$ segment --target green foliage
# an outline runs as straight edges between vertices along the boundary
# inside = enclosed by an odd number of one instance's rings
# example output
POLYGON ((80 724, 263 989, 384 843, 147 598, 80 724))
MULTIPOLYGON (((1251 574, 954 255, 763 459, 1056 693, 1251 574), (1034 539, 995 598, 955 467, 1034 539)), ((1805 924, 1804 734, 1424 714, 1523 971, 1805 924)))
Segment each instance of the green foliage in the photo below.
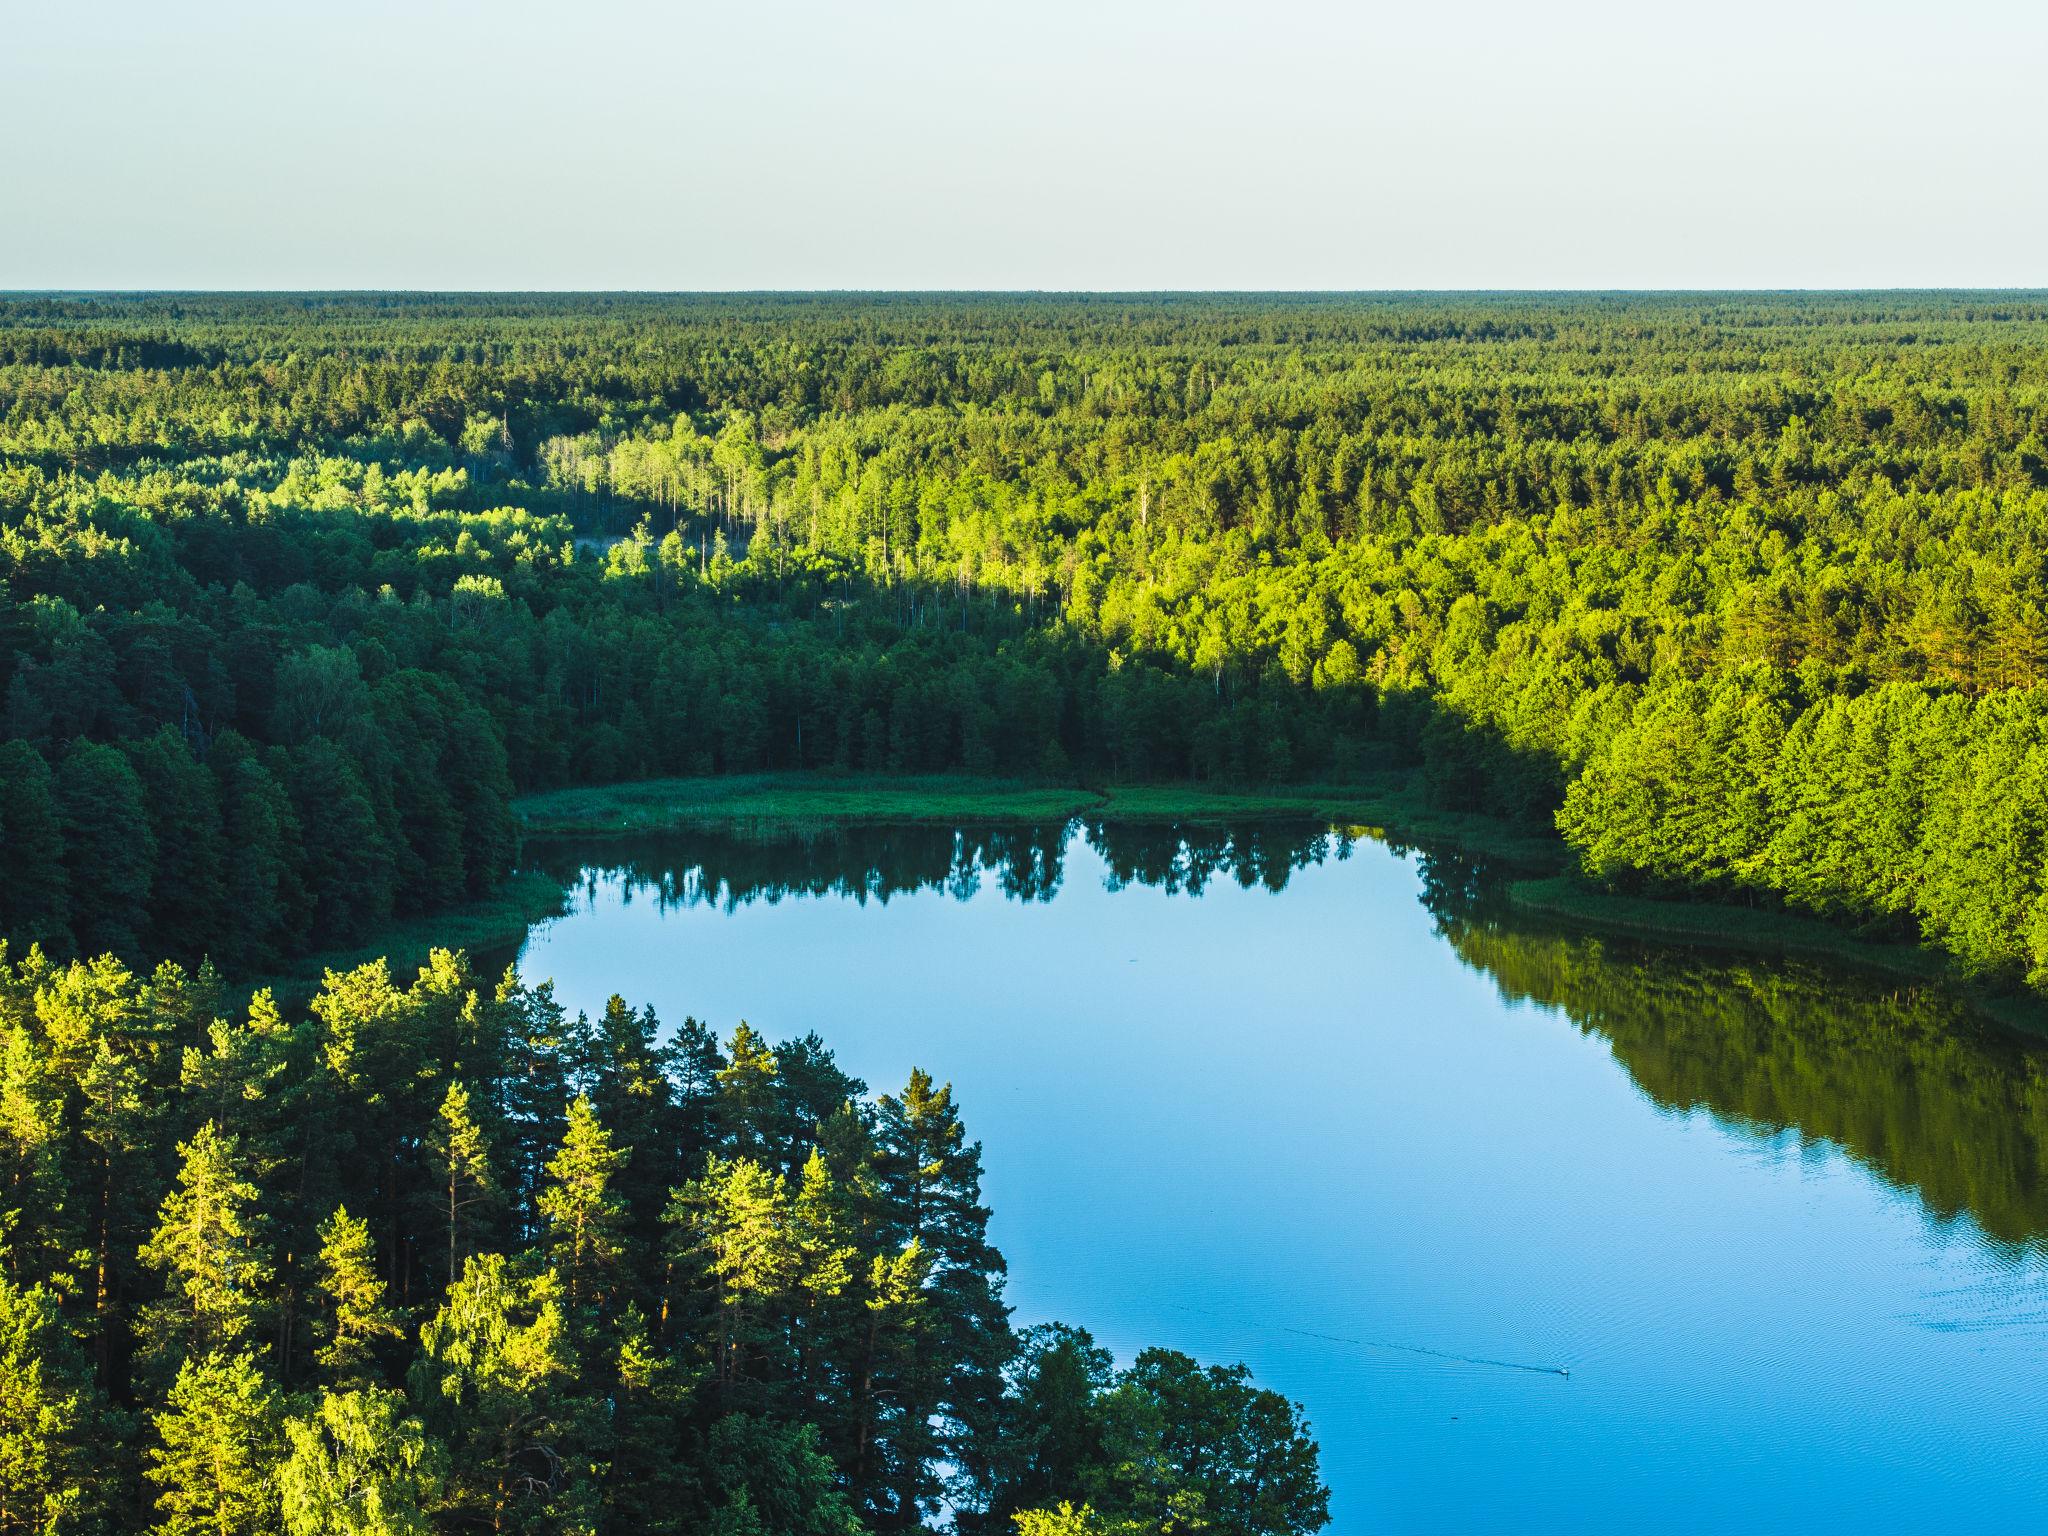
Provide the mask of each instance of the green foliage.
POLYGON ((1319 1481, 1317 1450, 1297 1405, 1252 1385, 1245 1367, 1203 1367, 1177 1351, 1144 1350, 1100 1402, 1105 1447, 1104 1462, 1083 1474, 1093 1505, 1134 1518, 1165 1536, 1210 1532, 1270 1536, 1317 1531, 1328 1522, 1328 1494, 1319 1481))
POLYGON ((1013 1516, 1017 1536, 1151 1536, 1158 1528, 1135 1520, 1105 1518, 1086 1505, 1077 1508, 1067 1501, 1053 1508, 1021 1511, 1013 1516))
POLYGON ((314 1283, 316 1362, 336 1384, 354 1384, 371 1374, 381 1347, 406 1335, 398 1315, 387 1303, 386 1286, 375 1270, 375 1256, 366 1222, 351 1217, 342 1206, 319 1228, 320 1250, 314 1283))
POLYGON ((163 1409, 152 1417, 156 1442, 148 1451, 146 1475, 157 1487, 155 1536, 265 1536, 277 1530, 281 1517, 276 1477, 283 1446, 281 1395, 247 1353, 189 1356, 180 1367, 163 1409))
POLYGON ((25 741, 0 741, 0 933, 15 935, 25 942, 59 946, 68 938, 70 913, 64 857, 64 839, 52 772, 43 757, 25 741))
POLYGON ((149 925, 149 905, 156 868, 157 848, 150 826, 142 784, 124 755, 114 747, 80 740, 58 761, 55 793, 65 845, 66 888, 72 895, 71 926, 85 950, 138 954, 149 925))
POLYGON ((837 1487, 833 1465, 819 1450, 817 1432, 810 1425, 787 1426, 747 1415, 732 1415, 719 1420, 709 1432, 706 1463, 710 1513, 704 1529, 722 1536, 859 1536, 865 1529, 848 1497, 837 1487))
POLYGON ((112 1429, 94 1392, 90 1372, 64 1328, 56 1297, 40 1285, 24 1289, 0 1278, 0 1536, 82 1536, 102 1529, 109 1482, 103 1460, 112 1429))
POLYGON ((587 1097, 579 1096, 569 1107, 561 1148, 546 1167, 547 1180, 537 1205, 547 1229, 545 1252, 564 1286, 569 1307, 600 1303, 614 1296, 625 1255, 622 1234, 626 1213, 622 1202, 610 1192, 613 1180, 630 1159, 630 1152, 615 1149, 587 1097))
POLYGON ((292 1418, 285 1424, 290 1451, 277 1475, 284 1529, 291 1536, 430 1536, 434 1529, 425 1512, 441 1489, 442 1457, 398 1394, 370 1390, 341 1393, 323 1392, 309 1412, 292 1418))
POLYGON ((594 1508, 597 1473, 595 1406, 575 1392, 579 1367, 560 1285, 552 1273, 524 1276, 505 1259, 494 1255, 469 1260, 440 1310, 423 1327, 409 1385, 430 1429, 449 1449, 449 1476, 442 1499, 455 1523, 484 1521, 501 1530, 569 1530, 594 1508))
POLYGON ((427 1535, 481 1528, 562 1536, 616 1526, 670 1536, 705 1530, 832 1535, 913 1527, 952 1508, 962 1529, 986 1529, 1020 1498, 1094 1496, 1110 1443, 1097 1429, 1110 1387, 1081 1336, 1079 1378, 1037 1347, 1019 1356, 979 1195, 980 1162, 951 1091, 919 1071, 901 1093, 871 1100, 814 1035, 775 1044, 743 1034, 729 1060, 694 1020, 673 1031, 615 998, 595 1027, 510 973, 486 989, 459 955, 439 950, 406 986, 381 961, 330 975, 301 1018, 259 991, 239 1021, 215 1017, 216 986, 168 964, 144 980, 113 959, 59 964, 35 951, 0 971, 0 1531, 427 1535), (102 1409, 95 1371, 112 1401, 141 1403, 137 1425, 102 1409))
POLYGON ((162 1274, 165 1295, 144 1313, 143 1330, 149 1354, 167 1364, 198 1355, 228 1350, 250 1339, 268 1309, 274 1272, 256 1185, 248 1180, 238 1143, 209 1121, 178 1151, 182 1161, 175 1187, 164 1198, 156 1231, 140 1251, 141 1262, 162 1274))
POLYGON ((428 1162, 437 1179, 433 1201, 437 1218, 445 1223, 447 1239, 447 1274, 459 1273, 461 1259, 478 1251, 478 1234, 488 1229, 488 1221, 498 1203, 499 1192, 486 1135, 473 1117, 470 1094, 462 1082, 450 1082, 427 1138, 428 1162))
POLYGON ((0 305, 0 874, 0 935, 68 953, 168 954, 248 973, 480 895, 512 865, 511 793, 656 777, 794 772, 1262 784, 1416 774, 1432 807, 1561 824, 1586 868, 1628 887, 1784 907, 1946 948, 1999 978, 2048 973, 2033 716, 2048 685, 2048 311, 2033 294, 1393 297, 20 297, 0 305), (1974 789, 2010 773, 2022 792, 2008 803, 1974 789))

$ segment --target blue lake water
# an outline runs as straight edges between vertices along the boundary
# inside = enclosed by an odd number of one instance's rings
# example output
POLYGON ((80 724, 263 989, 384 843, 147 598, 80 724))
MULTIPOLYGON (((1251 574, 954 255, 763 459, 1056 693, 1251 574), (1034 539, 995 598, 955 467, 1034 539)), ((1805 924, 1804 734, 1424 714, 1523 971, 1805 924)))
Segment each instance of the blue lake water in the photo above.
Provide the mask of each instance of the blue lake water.
POLYGON ((723 836, 534 849, 536 862, 578 879, 570 912, 528 936, 520 969, 592 1013, 613 993, 729 1031, 743 1017, 774 1040, 817 1030, 871 1090, 895 1090, 918 1065, 955 1084, 970 1137, 979 1138, 1016 1320, 1080 1323, 1125 1359, 1147 1343, 1250 1366, 1260 1381, 1303 1403, 1322 1446, 1336 1532, 2038 1529, 2048 1515, 2048 1066, 2042 1048, 1976 1024, 1949 998, 1843 972, 1547 932, 1500 910, 1484 870, 1311 828, 1117 828, 874 829, 779 846, 723 836))

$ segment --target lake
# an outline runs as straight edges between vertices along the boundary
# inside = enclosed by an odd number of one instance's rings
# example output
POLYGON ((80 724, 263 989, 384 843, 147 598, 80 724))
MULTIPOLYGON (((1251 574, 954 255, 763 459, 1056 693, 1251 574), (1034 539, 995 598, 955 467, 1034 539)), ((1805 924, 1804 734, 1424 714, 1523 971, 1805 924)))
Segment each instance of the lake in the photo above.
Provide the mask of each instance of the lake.
POLYGON ((863 828, 784 843, 729 835, 532 847, 528 861, 574 881, 570 912, 529 935, 519 965, 593 1014, 611 992, 729 1031, 743 1018, 775 1040, 817 1030, 873 1091, 898 1090, 916 1065, 955 1085, 969 1135, 984 1145, 985 1187, 1019 1325, 1055 1318, 1085 1326, 1124 1360, 1148 1343, 1251 1366, 1259 1381, 1303 1403, 1322 1446, 1335 1531, 2011 1530, 2048 1520, 2048 1048, 1980 1024, 1943 993, 1843 971, 1581 936, 1515 917, 1483 867, 1314 827, 1184 828, 1070 824, 1033 828, 863 828))

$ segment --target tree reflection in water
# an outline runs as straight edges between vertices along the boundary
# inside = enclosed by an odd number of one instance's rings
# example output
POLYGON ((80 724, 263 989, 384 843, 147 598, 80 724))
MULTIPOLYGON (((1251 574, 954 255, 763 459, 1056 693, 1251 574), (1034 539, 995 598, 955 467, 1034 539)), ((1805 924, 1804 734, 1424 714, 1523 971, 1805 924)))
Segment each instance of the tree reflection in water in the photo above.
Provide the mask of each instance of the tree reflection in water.
MULTIPOLYGON (((1457 956, 1493 981, 1503 998, 1551 1007, 1605 1041, 1645 1095, 1670 1113, 1706 1113, 1740 1134, 1828 1142, 1918 1200, 1938 1223, 1968 1214, 1992 1239, 2011 1245, 2048 1246, 2048 1046, 1982 1021, 1951 992, 1798 960, 1752 958, 1559 929, 1518 913, 1501 899, 1504 881, 1481 860, 1424 851, 1415 854, 1422 899, 1457 956)), ((1042 903, 1058 895, 1077 836, 1104 860, 1112 889, 1140 885, 1198 897, 1212 879, 1282 891, 1295 870, 1348 856, 1362 832, 1307 823, 1183 824, 1074 820, 1016 827, 856 826, 802 831, 701 831, 623 843, 562 840, 534 846, 529 863, 590 892, 602 878, 665 906, 712 905, 723 911, 800 894, 877 901, 933 890, 964 900, 991 881, 1010 900, 1042 903)))

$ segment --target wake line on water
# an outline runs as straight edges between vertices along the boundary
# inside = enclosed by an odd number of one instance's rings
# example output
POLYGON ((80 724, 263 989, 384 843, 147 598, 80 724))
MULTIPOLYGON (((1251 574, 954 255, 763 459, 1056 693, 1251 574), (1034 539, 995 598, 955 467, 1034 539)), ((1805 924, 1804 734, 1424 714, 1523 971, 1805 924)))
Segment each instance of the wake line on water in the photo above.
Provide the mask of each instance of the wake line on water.
MULTIPOLYGON (((1570 1367, 1541 1365, 1479 1357, 1427 1347, 1363 1339, 1285 1325, 1255 1325, 1292 1335, 1357 1347, 1418 1355, 1455 1362, 1543 1375, 1556 1375, 1569 1380, 1570 1367)), ((1177 1303, 1179 1309, 1219 1319, 1222 1315, 1210 1310, 1177 1303)))

